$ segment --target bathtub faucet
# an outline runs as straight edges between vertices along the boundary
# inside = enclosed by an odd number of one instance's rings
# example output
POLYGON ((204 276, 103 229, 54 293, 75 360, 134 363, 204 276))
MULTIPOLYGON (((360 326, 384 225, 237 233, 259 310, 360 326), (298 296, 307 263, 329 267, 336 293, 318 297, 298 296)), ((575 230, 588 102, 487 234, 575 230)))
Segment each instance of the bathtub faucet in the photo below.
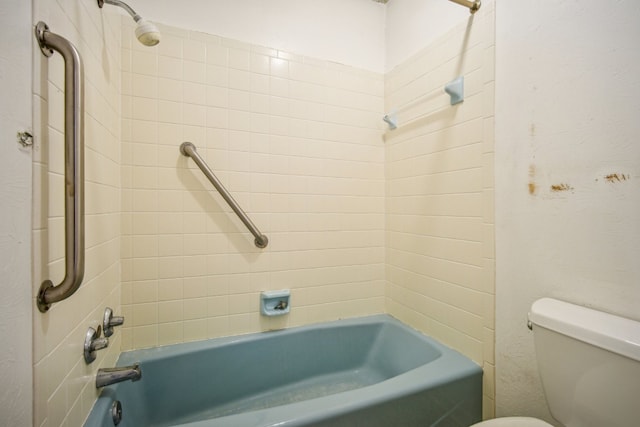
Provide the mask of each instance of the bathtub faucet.
POLYGON ((138 364, 133 364, 135 365, 113 368, 99 368, 96 377, 96 388, 99 388, 127 380, 136 381, 141 380, 142 373, 138 364))

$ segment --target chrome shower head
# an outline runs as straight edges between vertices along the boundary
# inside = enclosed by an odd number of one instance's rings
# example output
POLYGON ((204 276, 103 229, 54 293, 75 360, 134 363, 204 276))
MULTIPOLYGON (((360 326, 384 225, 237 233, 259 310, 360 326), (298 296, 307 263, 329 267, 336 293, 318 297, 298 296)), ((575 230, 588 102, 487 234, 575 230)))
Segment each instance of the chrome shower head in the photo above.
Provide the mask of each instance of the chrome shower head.
POLYGON ((129 6, 125 3, 119 0, 97 0, 99 7, 102 8, 105 3, 108 4, 118 6, 126 10, 137 24, 135 31, 136 36, 141 43, 147 46, 156 46, 160 41, 160 31, 154 24, 144 19, 139 15, 129 6))
POLYGON ((160 33, 158 28, 152 23, 141 18, 137 21, 137 25, 135 30, 135 34, 139 41, 143 44, 147 46, 153 46, 157 45, 160 41, 160 33))

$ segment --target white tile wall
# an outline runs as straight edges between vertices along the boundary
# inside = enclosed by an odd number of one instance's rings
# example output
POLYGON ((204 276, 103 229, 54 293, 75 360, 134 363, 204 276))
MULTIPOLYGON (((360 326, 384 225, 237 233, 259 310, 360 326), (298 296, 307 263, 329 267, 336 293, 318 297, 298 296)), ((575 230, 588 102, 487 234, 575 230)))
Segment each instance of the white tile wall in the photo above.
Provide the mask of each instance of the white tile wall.
POLYGON ((34 46, 34 127, 35 131, 34 160, 33 240, 34 350, 34 425, 39 426, 81 426, 97 395, 93 381, 98 367, 113 365, 120 351, 120 335, 114 335, 108 348, 99 352, 97 361, 87 366, 82 358, 82 346, 87 328, 99 322, 107 305, 120 312, 120 122, 120 17, 115 13, 103 12, 92 2, 54 2, 34 1, 34 21, 44 20, 52 31, 68 39, 79 49, 84 64, 85 78, 85 166, 86 259, 84 283, 70 299, 57 303, 44 315, 35 308, 35 297, 42 281, 49 278, 57 285, 64 277, 64 162, 63 110, 64 94, 63 60, 57 52, 48 60, 34 46))
POLYGON ((201 33, 162 26, 163 42, 155 48, 143 48, 133 38, 129 20, 124 21, 122 38, 122 286, 123 313, 130 320, 123 330, 123 350, 299 325, 312 322, 384 312, 384 148, 381 135, 384 87, 383 75, 201 33), (253 238, 193 162, 179 153, 180 143, 191 141, 243 209, 270 240, 268 248, 261 250, 253 246, 253 238), (284 318, 264 318, 259 315, 259 291, 291 288, 293 312, 284 318))
MULTIPOLYGON (((163 42, 155 48, 142 47, 134 40, 130 20, 90 6, 36 1, 35 15, 80 47, 87 71, 87 272, 84 285, 72 299, 55 305, 48 314, 34 314, 35 425, 81 425, 97 396, 92 383, 96 368, 114 363, 118 351, 272 329, 346 317, 387 312, 468 355, 485 367, 485 416, 493 415, 494 325, 493 186, 493 4, 480 10, 470 25, 458 27, 385 76, 337 64, 201 33, 162 26, 163 42), (267 250, 256 249, 250 234, 190 159, 181 156, 177 148, 185 140, 192 141, 229 191, 271 241, 267 250), (87 326, 100 319, 107 304, 126 316, 126 322, 94 365, 85 366, 79 349, 87 326), (293 311, 284 318, 262 318, 258 311, 260 290, 291 288, 293 311), (466 101, 451 108, 441 87, 462 72, 465 76, 466 101), (399 108, 400 130, 385 133, 382 114, 399 108)), ((62 278, 62 199, 53 196, 62 188, 62 63, 57 55, 45 61, 36 52, 36 76, 41 68, 48 78, 35 83, 34 230, 34 293, 43 278, 62 278)))
POLYGON ((469 20, 438 39, 419 53, 385 75, 385 108, 387 112, 396 111, 399 129, 385 132, 386 148, 386 311, 470 357, 484 368, 484 416, 489 419, 494 413, 494 322, 493 157, 494 6, 491 2, 469 20), (443 92, 444 85, 460 75, 465 79, 465 101, 457 106, 449 106, 449 96, 443 92))

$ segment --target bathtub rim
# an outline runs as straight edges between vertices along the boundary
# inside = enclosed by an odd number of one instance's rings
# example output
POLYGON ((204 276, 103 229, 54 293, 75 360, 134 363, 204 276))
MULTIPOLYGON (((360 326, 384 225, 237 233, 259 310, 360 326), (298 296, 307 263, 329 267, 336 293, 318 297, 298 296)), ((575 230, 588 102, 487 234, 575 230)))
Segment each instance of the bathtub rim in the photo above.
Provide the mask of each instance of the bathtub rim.
MULTIPOLYGON (((386 324, 398 326, 415 338, 426 342, 440 352, 440 356, 430 362, 381 382, 356 389, 303 401, 237 414, 179 424, 174 427, 205 427, 215 420, 216 427, 234 427, 238 425, 250 425, 258 427, 275 426, 291 427, 311 422, 320 422, 328 417, 326 408, 331 408, 331 417, 336 417, 374 405, 405 397, 428 389, 476 375, 482 376, 482 368, 474 361, 388 314, 374 315, 323 322, 284 329, 217 338, 194 342, 174 344, 146 349, 142 349, 123 352, 118 359, 117 367, 140 361, 143 371, 145 362, 155 361, 232 344, 236 344, 261 339, 304 332, 309 330, 328 329, 339 327, 378 324, 382 327, 386 324), (349 399, 344 399, 345 393, 349 393, 349 399)), ((116 391, 105 387, 94 404, 89 416, 96 410, 107 411, 113 401, 116 391)))
POLYGON ((376 314, 366 316, 341 319, 279 329, 261 331, 244 334, 211 338, 203 340, 189 342, 170 344, 148 348, 129 350, 123 352, 119 355, 116 366, 124 366, 143 361, 155 361, 165 358, 173 357, 228 345, 235 345, 250 341, 263 340, 279 336, 293 335, 307 331, 332 329, 336 327, 342 327, 366 325, 388 324, 403 328, 414 337, 425 341, 439 351, 442 357, 443 350, 453 350, 429 336, 419 331, 388 314, 376 314))

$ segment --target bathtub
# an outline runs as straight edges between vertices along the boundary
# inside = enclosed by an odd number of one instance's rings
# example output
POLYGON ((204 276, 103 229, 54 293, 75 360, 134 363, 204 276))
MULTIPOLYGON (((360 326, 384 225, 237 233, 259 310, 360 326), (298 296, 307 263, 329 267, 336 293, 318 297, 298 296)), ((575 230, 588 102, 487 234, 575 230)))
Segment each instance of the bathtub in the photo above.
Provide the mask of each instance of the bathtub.
POLYGON ((295 328, 121 353, 117 366, 140 363, 143 378, 136 382, 125 382, 105 387, 85 423, 85 427, 112 427, 111 406, 116 399, 122 403, 122 418, 119 427, 168 426, 209 427, 307 426, 400 426, 460 426, 466 427, 481 420, 482 374, 480 367, 462 355, 415 331, 389 316, 380 315, 295 328))

